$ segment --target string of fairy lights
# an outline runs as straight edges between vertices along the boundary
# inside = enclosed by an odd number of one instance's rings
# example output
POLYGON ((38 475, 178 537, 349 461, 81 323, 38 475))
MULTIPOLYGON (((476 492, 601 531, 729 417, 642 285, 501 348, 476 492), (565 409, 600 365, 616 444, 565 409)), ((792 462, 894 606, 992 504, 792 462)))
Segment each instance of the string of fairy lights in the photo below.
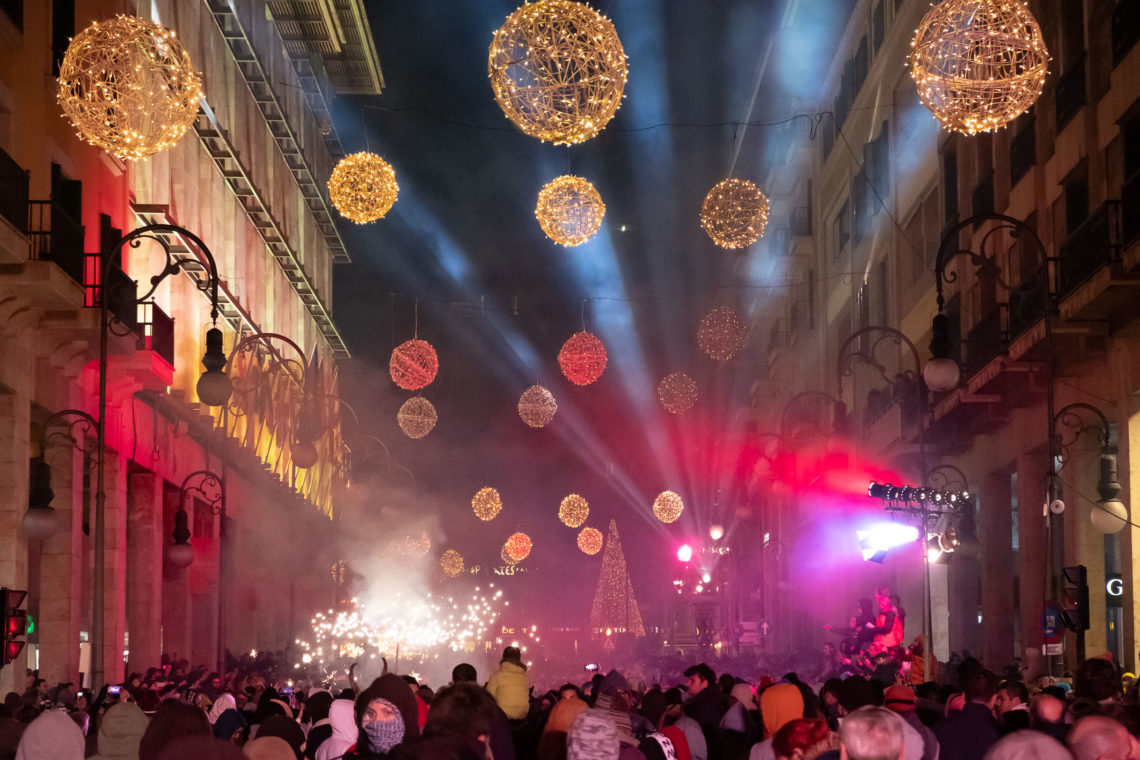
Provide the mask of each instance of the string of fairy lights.
MULTIPOLYGON (((614 23, 588 5, 572 0, 534 0, 513 11, 494 34, 487 57, 491 93, 507 118, 524 134, 559 145, 575 145, 594 138, 611 122, 624 100, 629 63, 614 23)), ((81 138, 122 160, 137 161, 173 146, 194 123, 202 95, 201 79, 174 32, 151 21, 122 15, 93 23, 73 38, 60 65, 57 102, 81 138)), ((1035 104, 1044 87, 1049 59, 1040 26, 1023 0, 942 0, 931 7, 915 31, 908 62, 921 101, 946 129, 970 135, 1003 127, 1035 104)), ((343 217, 360 225, 383 219, 397 202, 399 190, 393 166, 380 156, 366 150, 344 157, 327 180, 330 199, 343 217)), ((715 245, 730 251, 749 247, 765 234, 770 204, 761 189, 745 178, 727 177, 706 193, 698 221, 715 245)), ((604 200, 587 178, 565 175, 552 180, 539 190, 535 216, 545 235, 561 246, 578 246, 596 234, 605 216, 604 200)), ((696 335, 699 349, 718 363, 739 357, 748 333, 739 315, 729 306, 716 306, 702 319, 696 335)), ((583 330, 568 338, 557 356, 561 372, 576 386, 592 385, 604 374, 609 356, 600 338, 583 330)), ((434 347, 417 336, 394 349, 390 363, 391 380, 400 388, 418 393, 434 382, 440 363, 434 347)), ((438 413, 429 399, 417 394, 401 404, 396 420, 409 439, 424 439, 437 425, 438 413)), ((697 382, 682 372, 671 372, 657 386, 658 399, 667 413, 684 414, 698 402, 697 382)), ((548 388, 536 384, 524 392, 517 403, 520 420, 534 429, 551 424, 558 402, 548 388)), ((499 493, 489 486, 477 492, 471 504, 478 519, 490 522, 504 509, 499 493)), ((685 506, 679 494, 666 490, 655 498, 651 510, 662 523, 676 522, 685 506)), ((580 528, 589 513, 585 498, 573 494, 564 499, 558 513, 567 527, 580 528)), ((501 554, 505 562, 518 563, 529 557, 534 545, 525 533, 515 532, 505 541, 501 554)), ((587 526, 580 531, 577 544, 585 554, 601 551, 601 532, 587 526)), ((450 549, 441 556, 441 568, 449 577, 462 573, 463 557, 450 549)))

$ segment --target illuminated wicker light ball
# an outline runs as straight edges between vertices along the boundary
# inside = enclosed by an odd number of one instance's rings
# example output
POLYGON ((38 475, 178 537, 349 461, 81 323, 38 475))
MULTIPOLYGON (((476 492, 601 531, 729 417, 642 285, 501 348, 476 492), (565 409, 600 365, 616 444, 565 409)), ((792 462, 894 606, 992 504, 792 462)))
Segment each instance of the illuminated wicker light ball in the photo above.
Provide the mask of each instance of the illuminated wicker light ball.
POLYGON ((652 507, 654 515, 663 523, 669 524, 675 522, 680 516, 684 508, 683 502, 681 498, 677 493, 667 490, 659 494, 655 499, 652 507))
POLYGON ((583 524, 587 518, 589 513, 589 506, 587 500, 583 497, 577 494, 570 494, 564 498, 561 502, 559 510, 559 518, 562 523, 571 528, 577 528, 583 524))
POLYGON ((542 385, 533 385, 521 395, 518 404, 518 412, 521 419, 529 426, 533 428, 542 428, 553 420, 558 408, 556 401, 552 393, 542 385))
POLYGON ((506 546, 504 545, 501 550, 500 556, 503 563, 509 566, 514 566, 518 564, 518 561, 514 559, 508 554, 506 546))
POLYGON ((527 534, 520 532, 516 532, 509 537, 504 546, 507 555, 516 562, 520 562, 528 557, 532 549, 533 545, 530 538, 527 534))
POLYGON ((489 521, 495 518, 500 512, 502 508, 502 502, 499 494, 497 490, 491 487, 484 487, 477 492, 472 500, 472 508, 476 516, 483 521, 489 521))
POLYGON ((608 356, 602 341, 594 335, 583 331, 572 335, 562 347, 558 355, 558 361, 564 375, 573 383, 584 386, 593 383, 601 377, 607 364, 608 356))
POLYGON ((464 558, 457 550, 449 549, 441 554, 440 563, 441 568, 446 575, 450 577, 455 577, 461 574, 464 569, 464 558))
POLYGON ((60 64, 57 98, 63 112, 82 139, 120 159, 139 160, 171 147, 181 138, 194 122, 202 96, 201 79, 193 70, 189 56, 173 32, 153 22, 136 17, 120 15, 113 18, 93 23, 73 38, 60 64))
POLYGON ((600 531, 592 527, 586 527, 581 530, 578 536, 577 541, 578 548, 584 553, 588 555, 595 555, 603 548, 603 536, 600 531))
POLYGON ((342 158, 333 171, 328 183, 330 197, 337 210, 346 218, 358 224, 366 224, 382 218, 391 208, 397 199, 398 187, 393 168, 380 156, 367 152, 359 152, 342 158))
POLYGON ((696 404, 698 397, 698 387, 696 381, 685 373, 675 372, 663 378, 657 387, 657 395, 662 406, 670 413, 679 415, 687 411, 696 404))
POLYGON ((994 130, 1004 126, 1030 108, 1041 94, 1046 76, 1049 58, 1040 27, 1026 5, 1019 0, 943 0, 928 11, 920 23, 913 40, 909 62, 920 98, 945 128, 967 134, 994 130))
POLYGON ((614 26, 607 18, 584 4, 567 0, 539 0, 524 4, 513 12, 495 33, 489 52, 488 71, 495 99, 507 117, 527 135, 558 144, 574 144, 590 139, 604 128, 620 107, 627 76, 627 60, 614 26))
POLYGON ((740 354, 744 346, 746 338, 746 331, 736 311, 729 307, 717 307, 710 311, 702 320, 698 330, 698 344, 701 350, 716 361, 726 361, 734 358, 740 354))
POLYGON ((768 221, 769 201, 756 185, 749 181, 740 179, 725 179, 713 187, 705 197, 700 214, 701 226, 716 245, 730 250, 749 246, 763 235, 768 221))
POLYGON ((563 246, 572 247, 585 242, 598 230, 604 217, 605 206, 600 195, 590 182, 582 178, 570 175, 565 175, 556 178, 544 186, 539 194, 535 214, 543 231, 549 239, 563 246))
POLYGON ((397 414, 397 421, 402 430, 410 439, 421 439, 431 432, 437 421, 437 413, 433 403, 422 397, 413 397, 404 402, 397 414))
POLYGON ((438 357, 434 348, 426 341, 414 339, 402 343, 393 350, 390 359, 390 374, 396 385, 407 390, 416 390, 424 388, 434 380, 438 371, 438 357))

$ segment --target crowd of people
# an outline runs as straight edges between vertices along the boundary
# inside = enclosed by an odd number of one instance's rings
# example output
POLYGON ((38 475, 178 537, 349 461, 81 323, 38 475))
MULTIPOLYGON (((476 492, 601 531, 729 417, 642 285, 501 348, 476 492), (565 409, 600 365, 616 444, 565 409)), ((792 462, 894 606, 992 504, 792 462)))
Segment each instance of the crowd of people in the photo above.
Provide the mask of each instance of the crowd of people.
POLYGON ((1107 658, 1085 660, 1070 682, 1039 681, 1031 688, 1012 673, 1003 681, 970 656, 947 669, 948 684, 887 682, 860 675, 829 678, 815 688, 793 672, 753 682, 716 672, 704 662, 691 665, 668 683, 634 684, 618 669, 595 673, 589 681, 540 691, 518 648, 507 647, 497 668, 482 680, 471 663, 456 664, 449 683, 436 691, 412 676, 386 672, 362 689, 351 672, 343 688, 308 687, 281 677, 271 658, 239 663, 220 674, 182 662, 168 663, 91 694, 70 684, 48 685, 30 673, 25 694, 9 693, 0 707, 0 760, 113 760, 216 759, 287 760, 829 760, 1140 760, 1140 695, 1107 658))

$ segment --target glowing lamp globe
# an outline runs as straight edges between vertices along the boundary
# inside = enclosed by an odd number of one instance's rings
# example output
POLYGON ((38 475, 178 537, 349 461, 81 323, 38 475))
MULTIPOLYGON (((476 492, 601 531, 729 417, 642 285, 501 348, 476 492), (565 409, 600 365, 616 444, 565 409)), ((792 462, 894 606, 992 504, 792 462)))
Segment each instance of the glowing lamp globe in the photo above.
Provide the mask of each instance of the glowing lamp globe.
POLYGON ((224 405, 231 396, 233 387, 231 377, 221 370, 208 370, 201 375, 196 384, 196 391, 199 401, 207 406, 216 407, 224 405))
POLYGON ((428 342, 418 339, 412 339, 401 344, 392 351, 389 366, 391 378, 396 385, 406 390, 419 390, 430 384, 436 377, 438 370, 438 357, 436 351, 428 342))
POLYGON ((380 156, 367 152, 359 152, 342 158, 333 171, 327 183, 332 203, 344 217, 358 224, 366 224, 382 218, 391 208, 397 199, 398 189, 393 168, 380 156))
POLYGON ((659 494, 655 499, 652 506, 653 513, 658 520, 666 524, 670 524, 676 521, 680 516, 684 508, 683 502, 681 498, 677 493, 667 490, 659 494))
POLYGON ((502 508, 502 502, 499 494, 497 490, 491 487, 484 487, 477 492, 472 500, 472 507, 473 511, 478 518, 483 521, 489 521, 495 518, 500 512, 502 508))
POLYGON ((724 526, 717 524, 715 524, 709 527, 709 535, 712 540, 720 540, 724 535, 724 526))
POLYGON ((72 39, 60 64, 57 99, 63 112, 82 139, 120 159, 139 160, 171 147, 184 135, 196 119, 202 94, 200 77, 193 70, 189 56, 173 32, 154 22, 131 16, 120 15, 106 20, 94 22, 72 39))
POLYGON ((736 311, 729 307, 718 307, 713 309, 702 319, 698 331, 698 344, 701 350, 714 360, 727 361, 739 356, 743 349, 746 338, 746 331, 736 311))
POLYGON ((580 177, 565 174, 546 184, 539 193, 535 214, 543 231, 549 239, 563 246, 572 247, 585 242, 598 230, 604 217, 605 207, 600 195, 590 182, 580 177))
POLYGON ((526 3, 511 13, 495 33, 489 50, 488 72, 495 99, 507 117, 527 135, 558 144, 574 144, 592 138, 606 126, 620 106, 627 77, 626 56, 613 24, 604 16, 584 4, 567 0, 539 0, 526 3))
POLYGON ((1023 0, 944 0, 933 5, 921 21, 912 40, 909 64, 921 100, 945 128, 967 134, 994 130, 1004 126, 1030 108, 1042 93, 1050 59, 1039 24, 1023 0))
POLYGON ((958 385, 960 378, 960 367, 952 358, 934 358, 927 362, 923 369, 923 378, 926 385, 930 390, 938 392, 947 392, 952 390, 958 385))
POLYGON ((518 413, 523 422, 533 428, 542 428, 553 420, 558 408, 556 401, 552 393, 546 388, 540 385, 533 385, 521 395, 518 404, 518 413))
POLYGON ((601 340, 594 335, 583 331, 572 335, 562 347, 558 355, 558 362, 563 373, 571 382, 581 386, 588 385, 599 379, 605 370, 608 358, 606 350, 601 340))
POLYGON ((1118 499, 1108 499, 1099 501, 1090 506, 1090 522, 1097 531, 1107 534, 1114 534, 1120 532, 1128 522, 1128 511, 1124 504, 1118 499))
POLYGON ((584 553, 588 555, 595 555, 603 548, 603 534, 598 530, 591 527, 586 527, 581 530, 578 536, 577 541, 578 548, 584 553))
POLYGON ((440 564, 442 571, 449 577, 455 577, 461 574, 464 569, 464 560, 462 555, 457 551, 452 549, 448 549, 441 555, 440 564))
POLYGON ((188 567, 194 561, 194 551, 192 545, 186 542, 180 542, 168 545, 166 549, 166 557, 168 561, 173 567, 180 568, 188 567))
POLYGON ((431 432, 437 421, 437 413, 433 403, 422 397, 413 397, 404 402, 397 414, 397 420, 401 429, 410 439, 421 439, 431 432))
POLYGON ((701 226, 716 245, 730 250, 749 246, 763 235, 768 221, 769 205, 767 197, 750 181, 738 179, 725 179, 713 187, 705 197, 700 214, 701 226))
POLYGON ((292 463, 297 467, 303 469, 308 469, 317 463, 319 456, 317 448, 313 443, 307 442, 302 442, 294 445, 291 450, 292 458, 292 463))
POLYGON ((572 528, 577 528, 585 522, 589 514, 589 506, 587 500, 583 497, 577 494, 570 494, 561 501, 558 515, 561 522, 565 525, 572 528))
POLYGON ((679 372, 674 372, 662 379, 657 388, 658 399, 665 410, 676 415, 683 414, 696 404, 698 397, 698 388, 696 382, 687 374, 679 372))
POLYGON ((58 531, 58 518, 56 510, 49 506, 37 506, 28 508, 21 521, 22 532, 28 540, 39 541, 44 541, 52 537, 58 531))
POLYGON ((533 547, 531 539, 527 534, 520 532, 516 532, 509 537, 506 542, 504 547, 507 555, 517 562, 520 562, 528 557, 533 547))

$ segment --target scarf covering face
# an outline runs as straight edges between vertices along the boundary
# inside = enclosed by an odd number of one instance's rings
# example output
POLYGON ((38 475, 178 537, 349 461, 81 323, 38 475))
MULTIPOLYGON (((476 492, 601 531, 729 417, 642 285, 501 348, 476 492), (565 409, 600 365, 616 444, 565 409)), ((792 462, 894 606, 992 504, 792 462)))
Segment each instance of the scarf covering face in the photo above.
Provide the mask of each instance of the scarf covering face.
POLYGON ((567 741, 567 760, 612 760, 618 757, 620 750, 620 744, 616 727, 608 717, 598 710, 589 709, 576 717, 572 722, 567 741))
POLYGON ((364 723, 362 727, 367 737, 369 748, 374 752, 386 754, 404 739, 405 727, 403 717, 398 707, 386 699, 378 698, 370 701, 369 706, 378 702, 387 706, 394 712, 394 718, 384 721, 375 721, 364 723))
POLYGON ((778 683, 764 690, 760 698, 761 713, 765 727, 768 736, 773 736, 787 723, 796 719, 803 718, 804 709, 803 696, 799 689, 794 685, 786 683, 778 683))

